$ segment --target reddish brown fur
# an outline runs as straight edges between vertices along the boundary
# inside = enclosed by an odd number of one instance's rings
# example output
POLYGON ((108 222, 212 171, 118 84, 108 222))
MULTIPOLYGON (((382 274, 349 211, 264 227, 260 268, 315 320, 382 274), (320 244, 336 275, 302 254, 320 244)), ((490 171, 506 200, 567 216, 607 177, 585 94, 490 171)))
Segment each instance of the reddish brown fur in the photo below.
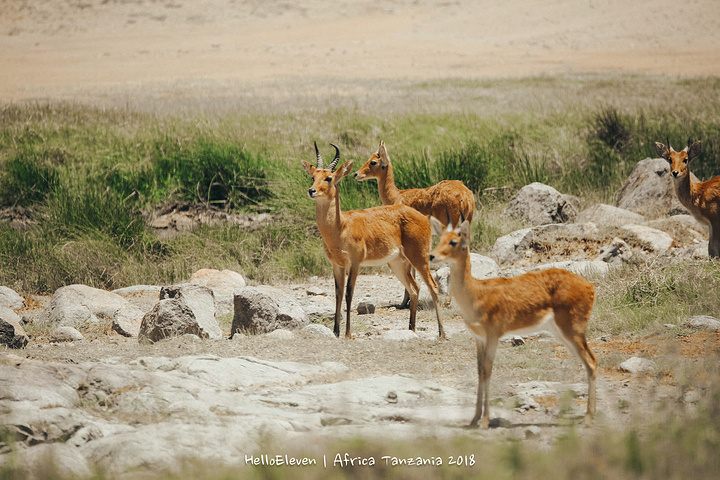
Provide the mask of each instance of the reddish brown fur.
POLYGON ((449 227, 443 231, 443 227, 435 218, 431 218, 433 230, 440 236, 440 243, 431 253, 431 260, 450 263, 450 292, 462 309, 466 326, 476 338, 479 386, 476 413, 470 425, 476 425, 480 419, 484 428, 489 426, 489 382, 498 341, 505 333, 534 328, 550 321, 560 339, 580 358, 585 367, 588 377, 588 406, 585 420, 588 424, 594 415, 596 402, 595 383, 597 360, 587 344, 585 334, 594 302, 594 287, 591 283, 566 270, 552 269, 527 273, 518 277, 481 280, 472 278, 469 257, 470 229, 469 222, 464 222, 456 231, 449 227))
POLYGON ((393 169, 385 144, 381 141, 378 152, 373 154, 363 167, 358 170, 355 175, 356 180, 362 181, 374 178, 378 181, 379 194, 383 205, 403 204, 411 206, 427 216, 433 216, 440 219, 446 226, 449 214, 451 223, 458 225, 463 219, 472 220, 475 204, 473 193, 461 181, 453 180, 445 180, 431 187, 400 190, 395 185, 393 169))
POLYGON ((675 192, 679 200, 690 212, 696 219, 709 226, 710 232, 708 251, 710 256, 716 258, 720 257, 720 175, 704 182, 699 182, 694 180, 689 170, 689 163, 701 153, 701 142, 697 141, 679 152, 659 142, 654 143, 657 154, 669 162, 675 192))
POLYGON ((445 336, 440 318, 438 300, 438 287, 429 270, 428 255, 431 244, 431 230, 428 218, 404 204, 341 212, 337 183, 350 172, 353 162, 349 160, 335 172, 317 169, 303 160, 303 167, 314 180, 308 194, 316 203, 316 221, 322 237, 325 253, 333 266, 336 294, 336 307, 334 331, 338 337, 342 300, 342 290, 347 273, 346 302, 347 313, 346 328, 346 337, 350 337, 350 310, 355 282, 361 265, 366 264, 377 265, 387 263, 410 294, 410 329, 415 330, 415 325, 419 288, 411 273, 411 267, 416 268, 429 289, 435 305, 440 338, 445 336))

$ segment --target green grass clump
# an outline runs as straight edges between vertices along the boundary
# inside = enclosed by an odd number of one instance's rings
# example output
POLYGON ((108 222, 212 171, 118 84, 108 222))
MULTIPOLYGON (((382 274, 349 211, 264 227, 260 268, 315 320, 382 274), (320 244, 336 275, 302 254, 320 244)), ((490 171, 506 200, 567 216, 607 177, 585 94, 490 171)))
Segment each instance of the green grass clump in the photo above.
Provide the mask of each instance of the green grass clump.
POLYGON ((681 263, 667 264, 658 261, 630 264, 611 272, 603 282, 597 284, 597 302, 590 327, 592 332, 619 333, 632 332, 643 334, 664 331, 663 325, 667 323, 678 324, 694 315, 720 316, 720 299, 716 294, 720 286, 720 263, 716 261, 688 261, 681 263))

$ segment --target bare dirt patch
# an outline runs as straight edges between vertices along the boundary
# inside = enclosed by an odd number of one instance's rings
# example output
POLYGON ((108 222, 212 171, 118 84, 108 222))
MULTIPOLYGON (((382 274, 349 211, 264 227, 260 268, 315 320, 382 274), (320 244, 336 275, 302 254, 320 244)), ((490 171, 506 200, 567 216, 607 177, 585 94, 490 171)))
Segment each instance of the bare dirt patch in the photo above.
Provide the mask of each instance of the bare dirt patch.
POLYGON ((446 2, 392 0, 381 4, 369 1, 351 2, 305 1, 301 7, 278 1, 261 2, 224 0, 217 2, 179 0, 122 2, 45 0, 37 2, 5 0, 0 21, 0 102, 42 97, 101 101, 128 100, 127 93, 139 87, 154 89, 170 103, 183 95, 206 95, 209 90, 235 92, 288 80, 294 85, 326 79, 390 79, 493 78, 605 72, 626 72, 683 75, 716 75, 720 73, 720 13, 714 0, 702 0, 689 4, 666 0, 575 2, 521 0, 512 4, 469 0, 446 2), (676 19, 692 19, 692 34, 687 27, 673 28, 676 19))

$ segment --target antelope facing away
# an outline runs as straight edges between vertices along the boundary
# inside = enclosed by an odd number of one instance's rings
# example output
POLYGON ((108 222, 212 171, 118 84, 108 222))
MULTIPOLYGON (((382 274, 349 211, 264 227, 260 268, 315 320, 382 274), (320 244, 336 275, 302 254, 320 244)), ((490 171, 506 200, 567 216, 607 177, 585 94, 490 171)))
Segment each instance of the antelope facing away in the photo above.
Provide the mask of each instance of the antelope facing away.
POLYGON ((687 146, 679 152, 671 148, 669 140, 667 146, 659 142, 654 144, 657 154, 669 162, 675 192, 682 205, 686 207, 695 218, 702 223, 709 226, 710 233, 709 237, 708 252, 710 256, 716 258, 720 257, 720 175, 704 182, 700 182, 693 180, 688 167, 690 162, 701 153, 701 142, 697 141, 691 144, 689 138, 687 146))
POLYGON ((339 150, 335 145, 336 156, 326 170, 316 144, 317 168, 303 160, 302 165, 306 172, 314 181, 308 192, 309 197, 316 202, 316 221, 323 240, 325 254, 332 264, 335 283, 336 304, 334 328, 335 335, 339 337, 339 326, 345 278, 347 273, 346 298, 347 317, 345 337, 351 337, 350 312, 354 288, 361 265, 375 266, 387 264, 410 294, 410 319, 409 328, 414 331, 418 301, 419 287, 411 273, 411 266, 416 269, 427 286, 434 302, 440 338, 446 338, 440 318, 438 298, 438 287, 429 270, 428 255, 431 245, 431 228, 427 217, 405 205, 382 206, 361 210, 341 211, 338 182, 350 172, 353 164, 352 160, 346 162, 335 171, 339 158, 339 150))
POLYGON ((355 173, 355 179, 360 182, 373 178, 377 179, 380 198, 383 205, 405 204, 414 208, 427 216, 433 216, 439 219, 446 219, 456 225, 460 224, 462 216, 471 222, 474 213, 475 203, 473 193, 459 180, 445 180, 435 185, 425 188, 417 188, 401 190, 395 185, 393 169, 385 144, 381 140, 377 153, 373 153, 369 160, 355 173))
POLYGON ((549 328, 581 361, 585 367, 588 379, 588 404, 584 422, 590 424, 596 408, 596 381, 597 359, 588 346, 585 334, 594 302, 594 289, 593 284, 566 270, 552 269, 529 273, 516 277, 479 280, 472 277, 469 258, 470 224, 466 221, 454 230, 451 223, 443 232, 443 226, 436 218, 430 218, 434 233, 440 236, 440 242, 430 255, 430 260, 448 264, 450 268, 450 292, 462 309, 465 325, 475 338, 477 350, 478 386, 476 410, 470 425, 475 427, 480 420, 483 427, 489 427, 489 383, 499 338, 509 332, 531 331, 535 329, 549 328))

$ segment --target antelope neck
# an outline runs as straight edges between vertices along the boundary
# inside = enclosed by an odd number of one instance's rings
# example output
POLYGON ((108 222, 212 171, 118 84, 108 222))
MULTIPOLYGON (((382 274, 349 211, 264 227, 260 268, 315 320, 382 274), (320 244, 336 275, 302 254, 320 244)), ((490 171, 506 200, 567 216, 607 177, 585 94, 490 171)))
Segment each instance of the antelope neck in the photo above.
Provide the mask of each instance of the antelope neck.
POLYGON ((394 175, 392 165, 388 162, 386 174, 378 178, 379 194, 381 201, 384 205, 392 205, 401 203, 400 191, 397 187, 394 180, 394 175))
POLYGON ((334 198, 327 201, 322 200, 316 201, 316 222, 324 242, 330 248, 340 248, 340 233, 342 229, 343 220, 340 207, 339 193, 336 191, 334 198))

